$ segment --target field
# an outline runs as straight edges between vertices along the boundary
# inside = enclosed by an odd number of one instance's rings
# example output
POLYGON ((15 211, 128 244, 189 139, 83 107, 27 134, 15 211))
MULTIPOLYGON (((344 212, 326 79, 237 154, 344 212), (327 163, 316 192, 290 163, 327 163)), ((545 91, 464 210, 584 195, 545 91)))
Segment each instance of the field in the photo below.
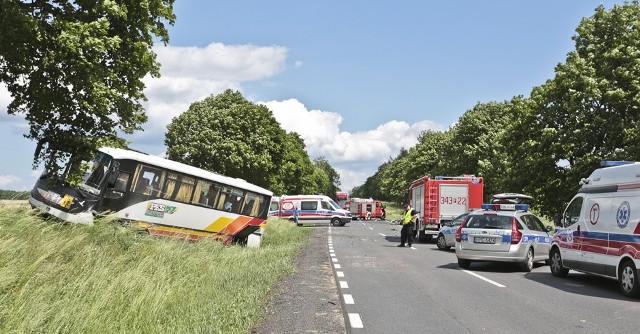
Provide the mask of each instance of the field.
POLYGON ((175 239, 164 239, 139 235, 133 230, 112 221, 102 220, 91 226, 72 225, 44 219, 36 215, 25 202, 3 202, 0 207, 0 333, 57 332, 86 333, 246 333, 259 321, 260 309, 267 299, 271 288, 276 282, 293 271, 293 259, 306 242, 306 236, 309 231, 282 220, 269 220, 261 247, 253 248, 226 246, 214 241, 191 243, 175 239))

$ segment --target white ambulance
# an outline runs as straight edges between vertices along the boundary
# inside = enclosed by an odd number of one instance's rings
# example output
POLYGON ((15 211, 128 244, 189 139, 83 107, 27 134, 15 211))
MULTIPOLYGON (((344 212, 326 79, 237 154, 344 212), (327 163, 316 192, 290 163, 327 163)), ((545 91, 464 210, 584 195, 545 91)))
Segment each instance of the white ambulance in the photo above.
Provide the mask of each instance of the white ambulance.
POLYGON ((622 292, 626 297, 640 297, 640 286, 638 268, 640 268, 640 162, 603 162, 602 166, 612 166, 595 170, 588 178, 582 179, 580 188, 567 207, 556 229, 549 255, 551 273, 555 276, 564 277, 568 275, 569 269, 610 278, 618 280, 622 292))
POLYGON ((330 197, 322 195, 286 195, 279 198, 279 203, 277 210, 268 212, 270 215, 293 221, 297 220, 298 225, 313 225, 330 224, 334 226, 343 226, 352 220, 351 212, 343 209, 330 197))

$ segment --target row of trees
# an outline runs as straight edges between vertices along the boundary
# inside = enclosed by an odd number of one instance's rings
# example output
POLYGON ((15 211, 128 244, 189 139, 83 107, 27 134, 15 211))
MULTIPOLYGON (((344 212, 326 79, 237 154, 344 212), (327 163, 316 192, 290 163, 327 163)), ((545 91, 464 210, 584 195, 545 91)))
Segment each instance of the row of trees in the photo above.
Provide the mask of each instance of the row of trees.
POLYGON ((228 176, 242 178, 250 182, 271 190, 277 195, 286 194, 307 194, 322 193, 334 196, 340 184, 339 175, 323 156, 311 161, 306 151, 304 142, 297 133, 287 132, 283 129, 266 106, 249 102, 237 91, 228 90, 222 93, 191 104, 188 110, 172 120, 165 137, 168 158, 228 176))
POLYGON ((485 194, 504 192, 521 192, 534 196, 536 208, 540 213, 549 216, 561 211, 568 200, 577 192, 579 179, 589 175, 604 160, 637 160, 640 156, 640 7, 637 0, 605 10, 602 5, 596 8, 594 15, 581 21, 574 36, 575 50, 569 53, 565 62, 555 66, 555 77, 534 88, 529 97, 517 96, 508 101, 479 103, 462 115, 455 126, 444 132, 423 132, 416 146, 402 152, 396 157, 381 165, 376 173, 352 191, 352 195, 401 202, 411 181, 423 176, 474 174, 485 178, 485 194))

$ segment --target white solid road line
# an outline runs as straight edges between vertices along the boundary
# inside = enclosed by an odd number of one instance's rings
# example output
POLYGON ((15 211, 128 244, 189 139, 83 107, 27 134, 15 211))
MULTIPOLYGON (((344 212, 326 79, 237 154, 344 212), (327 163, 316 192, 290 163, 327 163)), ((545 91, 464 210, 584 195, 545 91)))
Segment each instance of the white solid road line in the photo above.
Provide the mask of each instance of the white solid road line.
POLYGON ((379 233, 379 235, 383 236, 381 237, 386 237, 386 235, 382 233, 379 233))
POLYGON ((498 287, 507 287, 503 285, 499 283, 498 283, 480 275, 470 271, 466 270, 463 269, 462 271, 466 273, 476 277, 487 282, 492 284, 498 287))

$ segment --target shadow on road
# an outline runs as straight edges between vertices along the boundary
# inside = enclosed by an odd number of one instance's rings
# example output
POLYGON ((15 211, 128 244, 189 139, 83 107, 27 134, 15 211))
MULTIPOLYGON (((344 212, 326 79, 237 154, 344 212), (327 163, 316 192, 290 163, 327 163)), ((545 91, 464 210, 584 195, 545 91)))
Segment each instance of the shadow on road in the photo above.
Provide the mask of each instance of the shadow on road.
MULTIPOLYGON (((512 263, 490 262, 478 262, 472 262, 468 270, 476 272, 503 273, 521 273, 522 271, 518 264, 512 263)), ((456 263, 449 263, 451 264, 442 265, 436 268, 451 269, 463 269, 456 263)), ((534 268, 546 266, 543 262, 538 263, 534 263, 534 268)))
POLYGON ((619 288, 619 283, 614 280, 571 271, 567 277, 563 278, 552 276, 550 272, 542 273, 537 272, 525 274, 525 278, 565 292, 594 297, 618 300, 635 300, 622 295, 619 288))

